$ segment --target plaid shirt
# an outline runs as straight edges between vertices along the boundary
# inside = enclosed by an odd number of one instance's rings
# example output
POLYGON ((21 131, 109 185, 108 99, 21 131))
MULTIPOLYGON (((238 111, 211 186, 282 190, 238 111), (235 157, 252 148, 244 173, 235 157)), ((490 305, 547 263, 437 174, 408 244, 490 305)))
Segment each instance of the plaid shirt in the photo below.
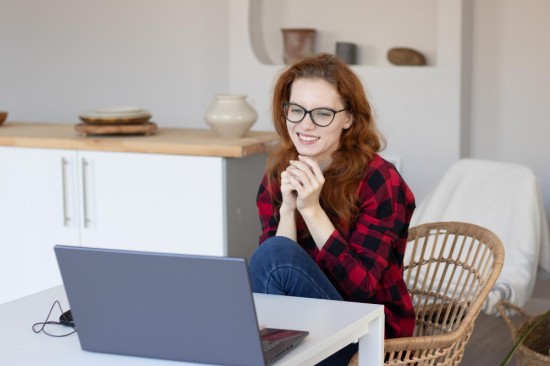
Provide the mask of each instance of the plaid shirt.
MULTIPOLYGON (((403 258, 407 241, 409 222, 415 207, 415 203, 413 194, 402 178, 392 165, 376 154, 373 160, 366 169, 357 189, 359 212, 357 220, 351 227, 348 233, 334 231, 320 251, 310 236, 303 235, 305 227, 303 221, 297 223, 298 233, 298 242, 315 261, 346 301, 382 304, 385 309, 385 334, 387 338, 412 336, 415 322, 415 315, 411 300, 403 279, 403 258)), ((279 213, 271 198, 271 190, 280 202, 282 199, 279 184, 275 182, 269 188, 264 175, 257 198, 257 204, 263 231, 260 237, 260 243, 276 234, 279 218, 279 213)))

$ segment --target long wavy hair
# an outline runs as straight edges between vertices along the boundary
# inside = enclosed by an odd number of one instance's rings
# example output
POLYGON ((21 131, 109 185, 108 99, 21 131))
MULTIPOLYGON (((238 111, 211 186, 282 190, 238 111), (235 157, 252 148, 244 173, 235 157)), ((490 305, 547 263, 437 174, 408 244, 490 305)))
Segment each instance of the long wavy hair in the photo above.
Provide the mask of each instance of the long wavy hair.
MULTIPOLYGON (((322 79, 333 85, 340 96, 347 111, 352 114, 353 123, 349 129, 343 130, 339 148, 332 154, 332 163, 324 170, 325 182, 320 197, 320 204, 331 219, 336 228, 345 233, 358 215, 357 198, 357 189, 365 168, 372 160, 375 153, 384 148, 384 139, 375 124, 371 108, 360 80, 345 63, 332 54, 320 54, 305 59, 286 68, 280 75, 274 87, 273 95, 272 116, 274 126, 281 140, 280 148, 269 156, 267 168, 267 176, 270 182, 280 182, 281 173, 288 167, 290 160, 297 160, 298 153, 292 142, 287 129, 286 120, 283 109, 283 103, 289 102, 293 82, 299 78, 322 79)), ((275 206, 279 207, 281 203, 276 197, 272 197, 275 206)))

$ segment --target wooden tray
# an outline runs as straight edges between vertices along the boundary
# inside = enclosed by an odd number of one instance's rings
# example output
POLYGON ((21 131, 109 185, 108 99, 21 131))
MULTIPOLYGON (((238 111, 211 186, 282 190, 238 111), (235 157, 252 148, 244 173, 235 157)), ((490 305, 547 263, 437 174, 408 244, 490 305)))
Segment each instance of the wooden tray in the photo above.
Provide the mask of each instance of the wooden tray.
POLYGON ((131 125, 138 124, 144 124, 149 122, 151 115, 148 116, 136 118, 92 118, 80 116, 79 118, 86 124, 101 125, 118 125, 127 124, 131 125))
POLYGON ((84 136, 93 135, 151 135, 156 131, 157 127, 156 123, 151 122, 144 124, 136 124, 114 125, 100 125, 84 124, 82 123, 75 125, 75 130, 84 136))

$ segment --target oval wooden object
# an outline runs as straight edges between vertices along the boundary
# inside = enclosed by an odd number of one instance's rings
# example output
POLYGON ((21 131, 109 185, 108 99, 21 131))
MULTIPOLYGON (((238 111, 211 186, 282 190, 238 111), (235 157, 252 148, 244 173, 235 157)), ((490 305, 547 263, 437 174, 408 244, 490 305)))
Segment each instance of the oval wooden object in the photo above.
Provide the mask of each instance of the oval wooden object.
POLYGON ((121 125, 125 124, 130 125, 146 124, 150 121, 151 116, 140 118, 90 118, 81 116, 79 117, 85 124, 94 125, 121 125))
POLYGON ((398 47, 400 48, 393 48, 388 51, 387 55, 388 61, 395 65, 404 65, 419 66, 426 65, 426 59, 424 55, 418 51, 408 48, 398 47))
POLYGON ((75 125, 75 130, 84 136, 93 135, 152 135, 156 130, 158 126, 154 123, 150 122, 145 124, 123 125, 102 125, 80 124, 75 125))

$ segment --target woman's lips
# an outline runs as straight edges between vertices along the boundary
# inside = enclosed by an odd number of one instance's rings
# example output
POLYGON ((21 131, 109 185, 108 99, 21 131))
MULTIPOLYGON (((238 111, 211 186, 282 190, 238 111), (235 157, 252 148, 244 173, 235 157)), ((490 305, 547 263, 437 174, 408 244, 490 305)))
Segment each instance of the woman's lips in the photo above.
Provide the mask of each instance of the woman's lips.
POLYGON ((314 136, 310 135, 300 134, 302 133, 297 133, 299 139, 301 143, 308 144, 312 144, 319 140, 319 137, 314 136))

